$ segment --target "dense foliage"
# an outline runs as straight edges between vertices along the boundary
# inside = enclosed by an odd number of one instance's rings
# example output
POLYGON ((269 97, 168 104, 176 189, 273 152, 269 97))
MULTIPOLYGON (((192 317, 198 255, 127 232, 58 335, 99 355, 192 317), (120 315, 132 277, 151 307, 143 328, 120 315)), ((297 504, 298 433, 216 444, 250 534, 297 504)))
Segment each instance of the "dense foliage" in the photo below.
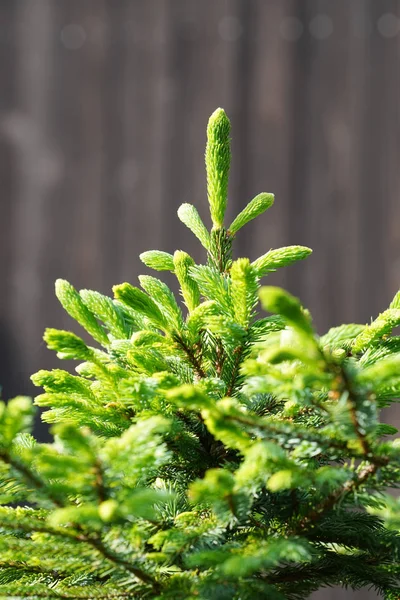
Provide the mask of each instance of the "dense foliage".
POLYGON ((71 332, 48 328, 43 339, 59 358, 79 360, 75 376, 64 370, 39 371, 31 379, 45 391, 34 400, 37 406, 47 408, 42 418, 53 425, 54 443, 38 444, 30 434, 34 409, 29 399, 19 396, 0 409, 0 598, 76 598, 201 600, 304 599, 323 585, 372 586, 388 599, 400 598, 400 504, 386 489, 399 485, 400 443, 387 437, 398 430, 380 422, 380 411, 400 395, 400 338, 391 333, 400 323, 400 292, 378 318, 369 325, 350 324, 334 328, 320 338, 315 332, 309 314, 293 296, 277 287, 260 287, 260 280, 273 271, 306 257, 311 251, 301 245, 271 250, 256 260, 232 257, 232 243, 239 229, 273 205, 273 195, 261 193, 245 207, 228 228, 224 226, 230 158, 230 124, 223 110, 218 109, 209 120, 206 159, 209 204, 213 226, 209 233, 194 206, 184 203, 177 214, 207 250, 207 264, 198 266, 186 252, 147 251, 140 257, 147 267, 177 275, 185 310, 162 281, 150 275, 139 276, 141 289, 126 283, 114 286, 114 300, 91 290, 76 291, 67 281, 56 281, 56 294, 64 308, 96 342, 93 347, 71 332), (271 316, 260 315, 259 303, 271 316))

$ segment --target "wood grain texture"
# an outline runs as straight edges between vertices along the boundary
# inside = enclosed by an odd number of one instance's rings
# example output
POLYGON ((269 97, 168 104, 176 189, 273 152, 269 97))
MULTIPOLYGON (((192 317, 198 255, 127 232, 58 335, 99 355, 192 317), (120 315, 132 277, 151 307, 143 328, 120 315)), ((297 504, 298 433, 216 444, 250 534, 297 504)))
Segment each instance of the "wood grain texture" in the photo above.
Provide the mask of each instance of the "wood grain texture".
MULTIPOLYGON (((45 326, 75 327, 56 302, 53 292, 54 279, 64 276, 79 288, 94 288, 108 294, 113 283, 135 280, 145 269, 137 257, 144 249, 187 249, 197 260, 203 258, 198 243, 175 216, 181 202, 193 202, 208 224, 203 161, 206 121, 217 105, 226 107, 233 126, 233 160, 228 218, 232 218, 258 191, 276 192, 276 206, 238 235, 236 255, 248 255, 253 259, 273 247, 297 243, 311 246, 315 252, 309 260, 270 277, 269 282, 285 285, 311 309, 319 332, 344 321, 367 321, 387 306, 400 284, 399 124, 400 0, 171 0, 0 0, 0 175, 2 194, 0 205, 0 377, 5 396, 32 391, 28 375, 39 367, 53 367, 57 362, 40 341, 45 326)), ((374 598, 373 593, 325 590, 312 597, 321 599, 374 598)), ((393 408, 387 418, 400 425, 400 412, 393 408)))

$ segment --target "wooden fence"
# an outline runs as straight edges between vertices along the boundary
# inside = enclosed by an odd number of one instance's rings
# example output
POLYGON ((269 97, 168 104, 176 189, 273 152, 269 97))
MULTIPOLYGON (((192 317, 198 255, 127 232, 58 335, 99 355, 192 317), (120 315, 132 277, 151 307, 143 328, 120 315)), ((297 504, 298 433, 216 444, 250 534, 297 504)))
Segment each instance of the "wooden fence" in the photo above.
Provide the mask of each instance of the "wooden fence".
MULTIPOLYGON (((233 160, 229 211, 232 216, 259 191, 276 192, 276 206, 239 236, 236 253, 255 258, 270 248, 297 242, 315 248, 311 259, 269 279, 297 293, 312 311, 319 332, 344 321, 367 321, 386 307, 400 284, 399 124, 400 0, 0 0, 0 182, 0 376, 5 396, 32 392, 28 374, 57 363, 40 340, 45 326, 71 327, 52 293, 56 277, 68 278, 74 285, 109 292, 112 284, 128 280, 134 282, 143 268, 137 254, 147 249, 186 249, 200 260, 201 249, 175 216, 181 202, 193 202, 207 219, 203 161, 206 119, 216 106, 224 106, 231 118, 233 129, 233 160)), ((315 597, 327 599, 375 596, 327 590, 315 597)), ((391 411, 391 422, 400 422, 400 412, 391 411)))

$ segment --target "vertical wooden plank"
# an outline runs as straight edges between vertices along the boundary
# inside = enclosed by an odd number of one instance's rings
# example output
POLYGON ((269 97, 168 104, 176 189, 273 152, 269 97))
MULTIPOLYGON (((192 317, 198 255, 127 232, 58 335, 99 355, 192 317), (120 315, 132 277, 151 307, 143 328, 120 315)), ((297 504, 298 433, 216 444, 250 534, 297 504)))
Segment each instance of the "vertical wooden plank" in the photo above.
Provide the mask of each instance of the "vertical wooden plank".
MULTIPOLYGON (((300 237, 315 250, 302 272, 293 271, 290 282, 313 314, 317 327, 323 330, 346 318, 345 314, 355 303, 356 283, 351 284, 357 272, 358 238, 358 196, 349 197, 357 190, 358 181, 354 174, 358 172, 358 137, 360 130, 360 122, 354 109, 362 94, 362 80, 357 73, 362 73, 363 57, 362 40, 355 38, 351 26, 350 4, 344 2, 328 3, 317 2, 296 3, 297 17, 304 28, 293 57, 293 86, 292 90, 294 126, 292 136, 290 217, 287 225, 292 238, 300 237), (334 29, 329 35, 329 25, 334 29)), ((339 600, 351 597, 353 592, 337 589, 325 588, 312 595, 313 600, 339 600)), ((364 8, 358 5, 356 18, 360 18, 364 8)))
MULTIPOLYGON (((101 177, 102 147, 102 125, 101 118, 102 86, 101 71, 103 39, 96 34, 96 28, 102 16, 103 3, 89 0, 53 3, 46 0, 28 3, 21 0, 21 7, 28 15, 28 26, 46 41, 42 59, 43 80, 37 78, 36 67, 26 55, 36 53, 36 48, 28 47, 24 56, 24 65, 20 67, 20 75, 26 87, 31 79, 37 87, 33 92, 38 95, 36 112, 33 117, 41 135, 44 159, 34 144, 31 155, 32 171, 24 180, 27 198, 35 212, 30 225, 35 224, 35 219, 40 220, 40 229, 36 233, 35 247, 26 246, 26 253, 32 254, 21 259, 26 267, 36 261, 36 275, 38 282, 38 302, 33 306, 29 296, 22 294, 15 315, 22 323, 28 319, 33 324, 28 336, 29 358, 23 380, 29 384, 29 375, 39 368, 61 367, 54 353, 47 351, 42 340, 44 328, 50 326, 71 329, 82 335, 82 330, 63 310, 54 295, 54 280, 59 277, 67 278, 78 287, 97 287, 101 281, 101 253, 99 241, 99 223, 102 212, 101 177), (39 24, 31 22, 31 14, 34 10, 48 13, 38 15, 39 24), (42 30, 45 23, 47 28, 45 36, 42 30), (37 201, 34 195, 37 188, 37 201)), ((25 331, 19 334, 21 353, 27 335, 25 331)), ((47 429, 42 424, 38 429, 38 435, 43 438, 47 429)), ((29 104, 31 92, 27 86, 23 94, 29 104)), ((31 385, 29 392, 33 395, 39 391, 31 385)), ((65 363, 64 368, 73 370, 74 365, 65 363)), ((45 43, 36 41, 39 47, 45 43)), ((24 48, 23 39, 19 44, 24 48)))
POLYGON ((360 91, 353 76, 353 66, 357 67, 360 53, 358 41, 351 31, 349 4, 343 2, 331 3, 319 1, 300 4, 298 16, 304 26, 304 33, 299 42, 299 52, 295 56, 293 87, 294 117, 292 164, 291 216, 289 230, 294 238, 300 235, 314 250, 314 254, 308 261, 300 279, 297 272, 293 272, 293 283, 314 316, 317 327, 323 329, 338 323, 354 306, 355 285, 346 273, 356 274, 358 201, 351 202, 349 182, 354 175, 349 168, 354 157, 351 152, 358 149, 358 145, 353 145, 359 131, 352 107, 352 97, 360 98, 360 91))
POLYGON ((197 261, 203 257, 203 253, 193 235, 177 220, 176 211, 182 202, 194 203, 208 226, 210 222, 206 193, 204 162, 205 130, 209 115, 219 106, 223 106, 231 114, 232 76, 234 48, 241 33, 233 31, 239 26, 236 0, 218 0, 207 4, 207 9, 195 0, 168 0, 168 10, 166 78, 168 93, 164 106, 165 116, 165 126, 162 144, 163 162, 162 180, 163 200, 161 207, 161 218, 163 226, 162 237, 164 249, 172 251, 178 246, 187 249, 197 261))
MULTIPOLYGON (((256 0, 246 5, 248 30, 247 34, 252 48, 244 53, 246 60, 242 60, 237 70, 236 89, 240 90, 241 104, 236 109, 242 120, 239 139, 235 142, 238 156, 235 166, 238 171, 239 179, 234 187, 235 193, 235 209, 237 213, 255 195, 263 190, 275 193, 276 199, 275 205, 264 215, 248 225, 238 236, 239 250, 241 254, 250 256, 254 259, 272 248, 282 246, 289 243, 286 224, 289 204, 289 166, 292 121, 290 96, 291 90, 290 82, 292 62, 292 53, 297 43, 281 34, 287 18, 292 16, 294 9, 292 0, 264 2, 256 0)), ((284 278, 281 273, 270 277, 268 281, 283 285, 284 278)))
MULTIPOLYGON (((386 109, 385 130, 382 136, 386 142, 386 149, 383 159, 383 179, 385 187, 384 193, 388 195, 388 208, 385 221, 384 250, 384 261, 388 266, 387 271, 388 277, 385 292, 385 300, 393 297, 400 287, 400 203, 399 199, 400 193, 400 171, 398 167, 400 156, 400 91, 399 78, 393 77, 393 73, 397 73, 400 60, 400 35, 387 38, 387 44, 390 48, 391 54, 385 68, 390 87, 390 91, 385 100, 388 105, 386 109)), ((398 403, 388 409, 387 421, 393 424, 400 430, 400 407, 398 403)), ((388 14, 395 15, 400 20, 400 0, 391 5, 392 12, 388 14)))
POLYGON ((14 57, 16 64, 16 92, 14 110, 9 115, 3 126, 14 148, 15 164, 14 194, 12 200, 13 215, 10 236, 11 251, 9 257, 12 274, 10 284, 10 302, 7 309, 10 328, 17 339, 18 358, 14 367, 14 375, 21 377, 18 386, 21 392, 29 388, 29 370, 36 361, 37 350, 40 346, 40 330, 38 320, 42 304, 42 287, 40 277, 41 254, 45 237, 46 222, 45 213, 46 201, 53 188, 58 172, 58 163, 46 131, 46 119, 50 86, 49 73, 51 66, 51 26, 52 10, 51 3, 45 0, 28 4, 20 0, 15 2, 16 12, 15 42, 17 50, 14 57))
MULTIPOLYGON (((106 30, 105 23, 105 2, 83 1, 72 0, 59 2, 53 18, 52 50, 55 62, 52 76, 51 103, 48 115, 49 129, 62 161, 62 174, 47 210, 48 221, 45 234, 46 246, 53 248, 53 253, 43 253, 42 272, 44 290, 47 296, 52 298, 54 281, 57 277, 65 277, 78 287, 101 287, 103 248, 100 238, 100 224, 104 200, 102 175, 104 156, 103 95, 106 84, 103 69, 106 30)), ((60 315, 64 317, 55 300, 49 304, 50 313, 46 316, 58 320, 60 315)))
MULTIPOLYGON (((106 236, 106 228, 114 229, 118 238, 118 253, 111 245, 107 251, 114 256, 114 270, 108 274, 109 285, 119 280, 135 280, 138 273, 143 267, 138 258, 138 253, 159 242, 161 225, 160 206, 162 199, 161 176, 160 172, 162 159, 160 146, 162 133, 164 83, 163 78, 165 55, 166 0, 155 0, 147 3, 134 3, 124 2, 120 21, 113 31, 120 46, 119 53, 109 65, 110 71, 116 67, 120 78, 115 77, 115 88, 118 92, 118 103, 112 102, 113 88, 108 93, 109 106, 113 112, 112 118, 108 119, 110 135, 117 125, 121 135, 119 141, 114 140, 114 150, 119 146, 117 164, 109 152, 108 159, 114 162, 113 171, 109 173, 114 192, 108 197, 108 219, 103 229, 106 236), (118 212, 113 212, 116 203, 118 212), (116 60, 123 62, 116 65, 116 60)), ((115 9, 109 4, 110 19, 115 9)))
MULTIPOLYGON (((398 193, 398 178, 393 173, 393 161, 398 161, 398 146, 393 137, 397 128, 399 92, 398 78, 392 76, 398 69, 398 39, 389 39, 383 32, 381 19, 383 15, 393 14, 398 16, 399 3, 388 0, 379 3, 371 2, 354 3, 348 7, 351 27, 345 48, 351 51, 341 59, 347 66, 348 77, 342 93, 331 89, 335 102, 344 95, 348 97, 343 106, 347 115, 345 122, 350 136, 347 155, 349 171, 344 170, 343 188, 339 187, 342 207, 335 213, 327 212, 325 216, 333 225, 336 237, 326 247, 327 254, 324 262, 332 268, 333 292, 338 296, 333 300, 321 289, 320 295, 335 322, 357 318, 361 323, 385 308, 389 301, 387 297, 389 256, 387 231, 391 229, 387 218, 393 199, 398 193), (333 252, 339 247, 339 254, 333 252)), ((362 590, 355 592, 334 589, 322 590, 311 597, 315 599, 363 598, 372 600, 378 596, 372 591, 362 590)), ((330 88, 330 82, 338 77, 333 69, 329 69, 330 79, 325 74, 324 87, 330 88)), ((324 116, 327 108, 329 118, 329 103, 325 98, 323 102, 324 116)), ((339 3, 329 5, 329 9, 339 8, 339 3)), ((338 132, 337 125, 330 130, 332 135, 338 132)), ((335 148, 335 137, 330 139, 330 145, 335 148)), ((338 179, 334 177, 335 189, 338 179)), ((308 209, 313 207, 312 199, 308 209)), ((394 415, 392 410, 389 422, 394 415)), ((309 278, 308 285, 313 283, 309 278)))
MULTIPOLYGON (((400 171, 398 167, 400 156, 400 90, 399 77, 392 75, 398 72, 400 60, 400 34, 387 39, 391 49, 391 58, 389 64, 384 64, 391 89, 385 100, 388 104, 386 118, 385 136, 386 142, 386 150, 384 163, 386 167, 385 176, 389 204, 387 218, 385 225, 386 232, 385 239, 385 261, 388 265, 388 290, 389 297, 394 296, 400 286, 400 203, 399 199, 400 193, 400 171)), ((396 0, 392 7, 392 13, 400 20, 400 0, 396 0)))
MULTIPOLYGON (((385 237, 385 261, 388 265, 388 294, 391 298, 398 290, 400 286, 400 204, 399 200, 400 192, 400 171, 398 167, 400 156, 400 90, 399 77, 392 74, 398 71, 400 60, 400 34, 386 40, 391 49, 391 61, 385 67, 391 89, 385 100, 388 104, 386 118, 385 136, 386 142, 386 150, 384 163, 386 167, 385 172, 385 179, 387 187, 388 201, 388 212, 385 227, 387 233, 385 237)), ((400 0, 396 0, 392 7, 392 13, 400 20, 400 0)))
POLYGON ((378 4, 369 2, 371 20, 374 26, 370 35, 367 59, 365 104, 362 145, 362 164, 363 168, 361 186, 363 205, 360 214, 360 226, 363 257, 360 269, 359 303, 365 306, 365 318, 376 315, 387 306, 390 299, 388 291, 388 265, 385 249, 388 237, 387 230, 389 223, 389 206, 397 191, 395 184, 391 177, 391 168, 393 163, 389 157, 394 151, 392 139, 393 132, 396 128, 396 115, 399 96, 398 78, 393 76, 398 69, 397 58, 397 39, 384 36, 380 20, 384 15, 399 14, 397 0, 384 0, 378 4))
MULTIPOLYGON (((233 67, 234 73, 232 105, 233 140, 232 147, 233 155, 231 179, 229 215, 233 219, 247 203, 250 193, 249 188, 251 184, 249 180, 251 163, 250 148, 252 132, 249 125, 252 121, 252 98, 251 90, 256 72, 253 60, 256 53, 256 5, 254 1, 248 2, 241 0, 237 2, 236 18, 240 24, 240 35, 234 47, 234 63, 233 67)), ((250 237, 242 233, 235 242, 234 251, 236 255, 246 255, 247 241, 250 237)))
MULTIPOLYGON (((360 290, 360 302, 374 316, 386 308, 394 295, 400 287, 400 236, 399 232, 400 212, 399 194, 400 184, 398 164, 400 156, 399 134, 400 116, 399 110, 400 90, 398 72, 400 44, 400 36, 398 32, 400 21, 400 2, 396 0, 386 0, 378 6, 371 1, 370 9, 372 20, 376 23, 370 49, 368 78, 370 111, 375 117, 372 123, 368 121, 365 125, 366 140, 365 165, 365 192, 370 194, 363 217, 363 232, 365 243, 365 260, 362 271, 362 286, 360 290), (375 175, 373 181, 368 178, 372 170, 375 175), (368 143, 373 138, 374 144, 368 143)), ((384 412, 386 421, 400 429, 400 408, 398 403, 394 404, 384 412)))
POLYGON ((15 148, 10 130, 16 98, 16 42, 15 38, 17 23, 16 13, 18 8, 13 0, 8 0, 0 4, 0 71, 5 84, 0 95, 0 176, 2 197, 0 201, 0 277, 1 283, 0 306, 0 386, 3 398, 8 398, 18 385, 16 370, 15 366, 18 362, 16 347, 17 339, 9 318, 9 308, 12 302, 11 286, 12 270, 12 251, 13 245, 12 224, 14 215, 12 199, 15 193, 15 167, 16 163, 15 148))
MULTIPOLYGON (((125 149, 124 144, 126 124, 126 115, 124 109, 125 83, 125 74, 128 51, 134 51, 130 46, 129 27, 126 2, 121 0, 111 3, 105 2, 103 15, 98 24, 99 35, 103 35, 104 50, 103 57, 103 84, 101 90, 102 103, 103 153, 101 181, 102 198, 100 218, 98 224, 99 232, 97 255, 97 269, 101 268, 102 273, 101 290, 110 295, 110 287, 120 280, 122 248, 126 241, 121 234, 121 224, 124 219, 124 203, 126 194, 134 195, 134 168, 130 171, 129 162, 125 157, 125 149)), ((131 111, 136 106, 132 103, 131 111)))

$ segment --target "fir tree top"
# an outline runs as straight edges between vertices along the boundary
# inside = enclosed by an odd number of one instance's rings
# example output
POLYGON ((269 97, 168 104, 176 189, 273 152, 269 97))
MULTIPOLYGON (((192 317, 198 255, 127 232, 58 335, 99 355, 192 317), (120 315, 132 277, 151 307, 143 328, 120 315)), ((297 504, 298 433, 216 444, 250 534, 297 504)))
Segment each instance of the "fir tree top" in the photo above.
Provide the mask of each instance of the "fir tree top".
POLYGON ((400 323, 400 292, 387 309, 368 325, 351 324, 333 328, 321 337, 316 334, 309 314, 298 299, 278 287, 261 287, 260 280, 275 270, 307 257, 312 250, 301 245, 270 250, 255 260, 232 257, 232 244, 239 229, 273 205, 273 194, 259 193, 228 226, 224 225, 230 160, 230 124, 224 110, 216 109, 207 127, 206 170, 212 229, 208 231, 194 206, 183 203, 177 216, 195 234, 207 253, 207 264, 199 265, 185 252, 146 251, 140 256, 145 265, 157 271, 171 271, 177 276, 184 307, 161 280, 151 275, 139 276, 140 288, 125 282, 115 286, 113 299, 91 290, 78 291, 67 281, 57 280, 55 293, 65 309, 94 340, 93 346, 71 332, 48 328, 43 338, 60 359, 79 360, 75 375, 60 369, 37 372, 31 380, 45 391, 36 397, 34 405, 47 408, 41 418, 52 425, 53 443, 38 444, 31 435, 34 406, 22 396, 0 405, 0 598, 49 598, 197 600, 304 599, 318 588, 337 584, 354 588, 371 586, 388 599, 400 598, 400 504, 385 491, 399 484, 400 447, 395 428, 380 421, 381 410, 400 396, 400 338, 392 333, 400 323))

